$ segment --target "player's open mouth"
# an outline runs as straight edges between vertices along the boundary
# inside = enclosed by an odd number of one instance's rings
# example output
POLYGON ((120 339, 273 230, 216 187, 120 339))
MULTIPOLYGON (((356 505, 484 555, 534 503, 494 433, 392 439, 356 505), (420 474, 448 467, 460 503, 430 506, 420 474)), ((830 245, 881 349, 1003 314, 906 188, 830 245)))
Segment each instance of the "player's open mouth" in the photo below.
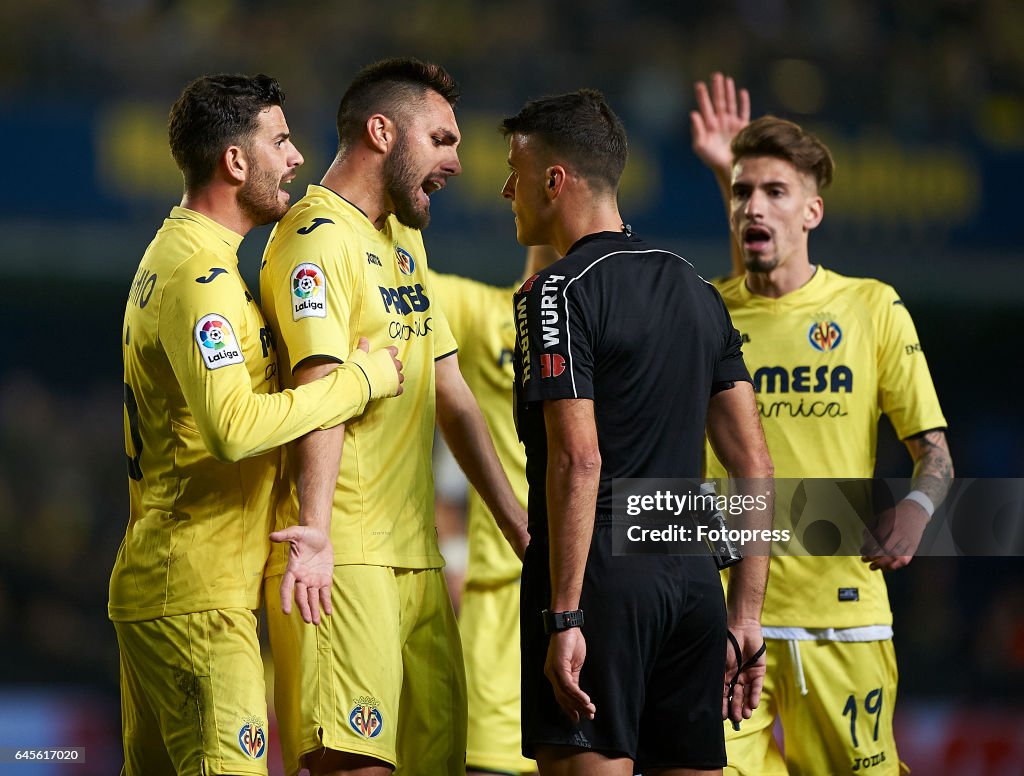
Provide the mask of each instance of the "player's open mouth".
POLYGON ((743 236, 744 247, 753 250, 763 250, 770 242, 772 237, 771 233, 767 228, 760 226, 750 226, 744 231, 743 236))
POLYGON ((294 175, 289 177, 282 179, 279 187, 279 194, 284 196, 283 197, 286 202, 290 201, 290 194, 284 187, 288 185, 293 181, 295 176, 294 175))
MULTIPOLYGON (((430 205, 430 198, 432 194, 444 188, 445 184, 445 179, 442 177, 438 178, 427 178, 419 188, 419 192, 422 192, 422 208, 429 210, 430 205)), ((416 197, 419 198, 419 193, 416 197)))
POLYGON ((425 181, 421 188, 428 197, 445 186, 445 182, 444 179, 439 179, 435 178, 433 179, 429 179, 425 181))

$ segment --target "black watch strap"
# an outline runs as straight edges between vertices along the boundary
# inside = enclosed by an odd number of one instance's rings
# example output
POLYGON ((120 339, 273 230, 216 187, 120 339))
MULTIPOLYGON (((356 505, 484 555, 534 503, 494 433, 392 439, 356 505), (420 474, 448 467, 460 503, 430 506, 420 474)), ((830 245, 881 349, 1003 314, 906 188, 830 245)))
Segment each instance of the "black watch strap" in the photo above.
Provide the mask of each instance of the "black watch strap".
POLYGON ((584 624, 584 618, 582 609, 578 609, 570 611, 555 612, 545 609, 542 613, 545 634, 550 634, 564 631, 573 628, 578 628, 584 624))

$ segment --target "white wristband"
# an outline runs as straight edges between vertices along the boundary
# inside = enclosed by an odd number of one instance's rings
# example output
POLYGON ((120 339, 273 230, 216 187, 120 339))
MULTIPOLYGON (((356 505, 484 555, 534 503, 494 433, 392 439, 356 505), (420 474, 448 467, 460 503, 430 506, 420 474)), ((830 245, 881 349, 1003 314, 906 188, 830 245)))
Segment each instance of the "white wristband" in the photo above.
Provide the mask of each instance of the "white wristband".
POLYGON ((913 490, 904 497, 903 501, 912 501, 920 505, 926 512, 929 518, 934 514, 935 506, 930 497, 920 490, 913 490))

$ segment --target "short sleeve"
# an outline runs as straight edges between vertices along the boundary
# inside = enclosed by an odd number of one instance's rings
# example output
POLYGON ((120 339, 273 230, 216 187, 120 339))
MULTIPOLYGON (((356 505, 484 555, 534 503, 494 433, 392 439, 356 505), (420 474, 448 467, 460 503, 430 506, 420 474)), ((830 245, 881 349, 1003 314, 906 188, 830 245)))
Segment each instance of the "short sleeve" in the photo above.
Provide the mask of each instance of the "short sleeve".
POLYGON ((289 362, 286 367, 292 371, 304 360, 314 357, 343 361, 351 349, 349 324, 353 305, 352 295, 359 287, 361 253, 352 247, 344 228, 332 223, 321 226, 311 233, 282 235, 268 245, 266 257, 269 283, 262 292, 272 294, 280 337, 284 340, 289 362))
MULTIPOLYGON (((458 345, 450 327, 445 312, 445 307, 439 296, 435 294, 431 307, 432 313, 432 326, 435 361, 458 352, 458 345)), ((437 277, 431 274, 431 278, 437 277)))
POLYGON ((945 428, 947 424, 942 412, 923 350, 910 313, 893 288, 882 285, 878 300, 875 318, 879 327, 878 352, 878 400, 880 408, 889 418, 899 438, 904 439, 932 428, 945 428))
MULTIPOLYGON (((528 352, 523 352, 523 373, 521 380, 526 402, 562 399, 594 399, 594 360, 593 356, 594 332, 582 285, 552 273, 537 280, 522 297, 517 297, 517 306, 525 298, 525 329, 528 352)), ((522 323, 518 323, 520 343, 524 342, 522 323)))
POLYGON ((732 324, 731 317, 721 297, 716 289, 710 288, 717 300, 718 309, 723 320, 723 344, 720 356, 715 366, 712 380, 712 384, 731 383, 743 381, 751 383, 751 377, 743 359, 741 335, 732 324))

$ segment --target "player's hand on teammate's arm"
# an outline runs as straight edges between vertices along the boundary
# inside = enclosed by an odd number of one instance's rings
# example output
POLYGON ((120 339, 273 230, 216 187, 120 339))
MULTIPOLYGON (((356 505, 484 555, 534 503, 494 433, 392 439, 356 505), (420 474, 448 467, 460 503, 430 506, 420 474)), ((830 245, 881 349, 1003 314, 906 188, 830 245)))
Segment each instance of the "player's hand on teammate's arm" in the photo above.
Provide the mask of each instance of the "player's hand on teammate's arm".
POLYGON ((872 570, 896 570, 909 564, 917 550, 930 518, 926 510, 915 501, 903 500, 881 514, 873 531, 864 530, 864 543, 862 547, 862 561, 869 563, 872 570))
POLYGON ((349 355, 348 362, 358 365, 363 371, 369 384, 371 400, 401 395, 403 391, 402 382, 404 382, 403 363, 397 358, 398 350, 394 345, 372 351, 370 351, 368 338, 362 337, 359 341, 358 348, 349 355))
POLYGON ((690 112, 693 152, 718 176, 730 177, 732 164, 731 140, 750 122, 750 98, 747 89, 737 90, 733 79, 717 72, 712 74, 710 88, 703 82, 698 82, 695 86, 697 109, 690 112))
POLYGON ((329 537, 321 528, 303 525, 295 525, 269 534, 273 542, 290 544, 288 561, 280 590, 282 610, 287 614, 291 613, 293 599, 298 606, 304 622, 317 625, 321 624, 321 608, 326 616, 332 613, 331 599, 334 565, 333 545, 329 537))
POLYGON ((579 676, 586 657, 586 641, 579 627, 551 634, 544 672, 553 688, 557 702, 569 718, 576 724, 583 716, 587 719, 595 719, 596 707, 589 697, 579 686, 579 676))
MULTIPOLYGON (((733 696, 730 704, 729 697, 730 685, 737 672, 739 665, 735 649, 727 639, 722 708, 722 718, 737 724, 750 717, 759 704, 766 671, 766 656, 764 652, 741 671, 733 689, 733 696)), ((749 661, 761 648, 764 643, 760 622, 754 620, 746 620, 738 622, 730 622, 729 629, 739 645, 743 663, 749 661)))

